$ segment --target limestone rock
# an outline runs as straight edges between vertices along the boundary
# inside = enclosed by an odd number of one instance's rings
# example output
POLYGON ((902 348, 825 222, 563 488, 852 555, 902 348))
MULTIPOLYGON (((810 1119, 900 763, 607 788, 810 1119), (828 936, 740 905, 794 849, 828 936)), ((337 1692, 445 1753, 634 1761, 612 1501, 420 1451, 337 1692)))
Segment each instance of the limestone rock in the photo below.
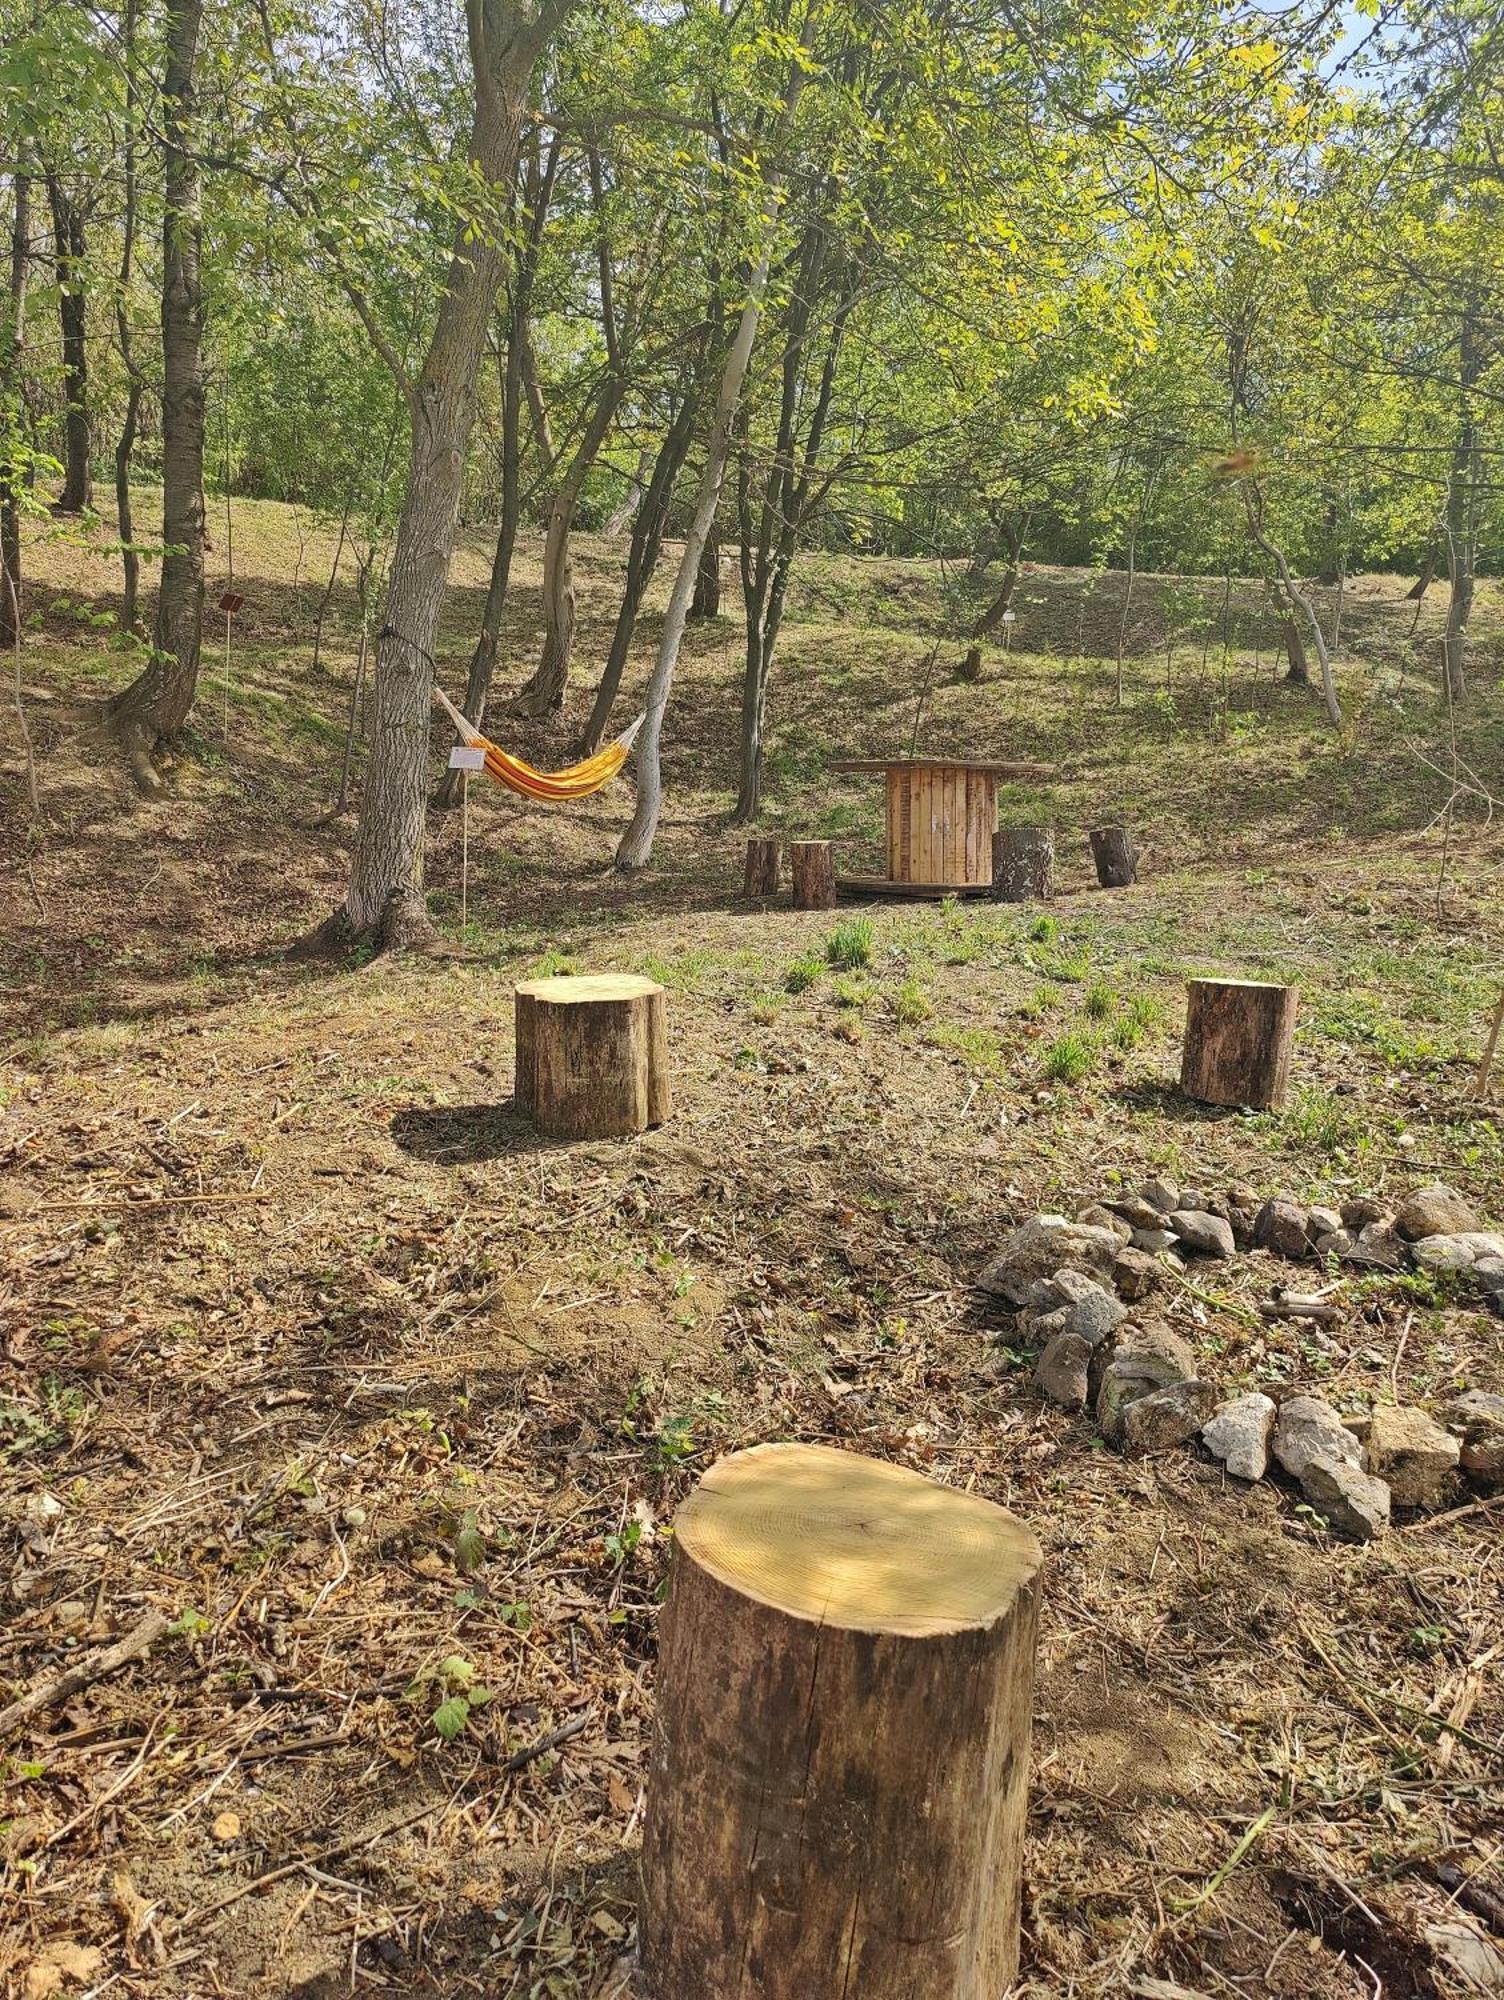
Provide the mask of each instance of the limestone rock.
POLYGON ((1039 1392, 1061 1407, 1077 1411, 1085 1408, 1089 1391, 1089 1365, 1092 1349, 1089 1343, 1076 1334, 1063 1330, 1052 1337, 1041 1354, 1034 1372, 1034 1383, 1039 1392))
POLYGON ((1262 1478, 1267 1468, 1269 1443, 1275 1416, 1275 1405, 1269 1397, 1258 1392, 1248 1392, 1223 1403, 1203 1426, 1201 1432, 1202 1441, 1231 1475, 1251 1482, 1262 1478))
POLYGON ((1339 1262, 1351 1261, 1356 1241, 1347 1229, 1340 1228, 1318 1237, 1314 1245, 1315 1255, 1323 1261, 1334 1259, 1339 1262))
POLYGON ((1412 1241, 1410 1247, 1416 1266, 1436 1276, 1471 1270, 1475 1260, 1472 1252, 1462 1238, 1444 1234, 1434 1234, 1412 1241))
POLYGON ((1170 1224, 1185 1247, 1202 1254, 1219 1258, 1231 1258, 1236 1247, 1232 1230, 1227 1220, 1204 1211, 1181 1209, 1171 1213, 1170 1224))
POLYGON ((1163 1176, 1148 1180, 1140 1190, 1141 1197, 1162 1215, 1167 1215, 1182 1205, 1180 1192, 1175 1182, 1163 1176))
POLYGON ((1113 1281, 1121 1296, 1131 1302, 1137 1302, 1149 1296, 1160 1282, 1161 1271, 1153 1257, 1135 1248, 1125 1247, 1119 1253, 1112 1270, 1113 1281))
POLYGON ((1128 1327, 1105 1357, 1100 1349, 1093 1359, 1093 1370, 1096 1374, 1095 1411, 1099 1427, 1109 1442, 1120 1443, 1123 1437, 1123 1410, 1138 1397, 1195 1377, 1196 1361, 1188 1343, 1165 1327, 1128 1327))
POLYGON ((1318 1205, 1310 1208, 1307 1221, 1308 1236, 1313 1242, 1325 1235, 1331 1234, 1343 1228, 1343 1218, 1339 1212, 1330 1208, 1318 1205))
POLYGON ((1193 1377, 1131 1399, 1122 1408, 1122 1438, 1125 1449, 1141 1456, 1171 1450, 1194 1437, 1218 1402, 1219 1391, 1214 1384, 1193 1377))
POLYGON ((1226 1208, 1226 1217, 1232 1230, 1236 1247, 1245 1251, 1254 1247, 1257 1218, 1259 1211, 1257 1205, 1230 1204, 1226 1208))
POLYGON ((1473 1277, 1486 1300, 1497 1314, 1504 1318, 1504 1258, 1480 1258, 1473 1268, 1473 1277))
POLYGON ((1360 1445, 1335 1410, 1322 1399, 1308 1395, 1290 1396, 1279 1408, 1272 1441, 1273 1456, 1290 1476, 1301 1481, 1308 1467, 1315 1462, 1343 1462, 1357 1467, 1360 1445))
POLYGON ((1413 1406, 1379 1405, 1373 1410, 1363 1454, 1364 1470, 1388 1484, 1395 1505, 1433 1511, 1446 1503, 1454 1489, 1460 1456, 1459 1442, 1422 1410, 1413 1406))
POLYGON ((1176 1245, 1177 1237, 1173 1231, 1167 1228, 1135 1229, 1132 1239, 1132 1246, 1150 1255, 1171 1249, 1176 1245))
POLYGON ((1167 1211, 1161 1209, 1142 1195, 1130 1195, 1111 1199, 1104 1204, 1130 1225, 1131 1231, 1151 1230, 1163 1228, 1167 1211))
POLYGON ((1453 1240, 1469 1249, 1475 1261, 1504 1261, 1504 1236, 1493 1232, 1475 1231, 1458 1233, 1453 1240))
POLYGON ((980 1288, 1018 1306, 1024 1302, 1032 1283, 1063 1268, 1104 1279, 1111 1273, 1120 1248, 1116 1236, 1108 1229, 1075 1223, 1059 1215, 1039 1215, 1012 1232, 984 1268, 977 1281, 980 1288))
POLYGON ((1131 1240, 1133 1226, 1124 1218, 1099 1202, 1080 1211, 1076 1219, 1080 1223, 1109 1229, 1121 1245, 1126 1246, 1131 1240))
POLYGON ((1390 1492, 1384 1482, 1345 1460, 1316 1459, 1307 1465, 1300 1482, 1307 1501, 1324 1515, 1334 1531, 1355 1540, 1368 1541, 1384 1533, 1389 1524, 1390 1492))
POLYGON ((1344 1201, 1340 1208, 1340 1219, 1343 1227, 1355 1234, 1371 1224, 1383 1221, 1391 1221, 1381 1203, 1371 1198, 1355 1197, 1344 1201))
POLYGON ((1304 1258, 1310 1246, 1307 1209, 1286 1197, 1277 1197, 1264 1204, 1255 1221, 1255 1242, 1277 1254, 1293 1259, 1304 1258))
MULTIPOLYGON (((1094 1349, 1120 1326, 1127 1316, 1126 1308, 1115 1296, 1089 1280, 1080 1280, 1085 1288, 1081 1294, 1068 1302, 1030 1320, 1030 1329, 1035 1339, 1046 1343, 1063 1334, 1069 1334, 1083 1341, 1089 1350, 1094 1349)), ((1061 1277, 1077 1275, 1061 1273, 1061 1277)))
POLYGON ((1460 1465, 1469 1480, 1487 1492, 1504 1491, 1504 1396, 1473 1390, 1455 1397, 1442 1412, 1447 1425, 1460 1436, 1460 1465))
POLYGON ((1406 1246, 1391 1222, 1380 1219, 1362 1226, 1352 1250, 1345 1261, 1361 1266, 1391 1271, 1404 1270, 1406 1261, 1406 1246))
POLYGON ((1467 1199, 1454 1188, 1439 1182, 1413 1190, 1401 1205, 1395 1217, 1395 1227, 1402 1238, 1413 1241, 1436 1235, 1450 1235, 1481 1230, 1480 1221, 1467 1199))

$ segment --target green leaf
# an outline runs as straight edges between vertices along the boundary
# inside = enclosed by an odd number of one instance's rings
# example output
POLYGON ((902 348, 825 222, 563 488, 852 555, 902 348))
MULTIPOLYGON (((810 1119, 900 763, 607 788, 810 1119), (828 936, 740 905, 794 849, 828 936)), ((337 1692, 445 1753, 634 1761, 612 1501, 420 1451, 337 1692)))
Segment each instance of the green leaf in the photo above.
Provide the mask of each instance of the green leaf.
POLYGON ((436 1731, 446 1741, 453 1741, 464 1730, 470 1714, 470 1703, 463 1695, 454 1695, 442 1702, 434 1712, 432 1719, 436 1731))

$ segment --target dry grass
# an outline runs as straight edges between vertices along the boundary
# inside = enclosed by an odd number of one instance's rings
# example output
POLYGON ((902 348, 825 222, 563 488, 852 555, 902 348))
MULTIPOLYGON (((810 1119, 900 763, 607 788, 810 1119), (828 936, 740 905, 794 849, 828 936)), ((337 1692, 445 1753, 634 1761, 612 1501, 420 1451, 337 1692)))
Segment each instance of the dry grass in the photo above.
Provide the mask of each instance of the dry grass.
MULTIPOLYGON (((349 828, 324 826, 352 657, 343 596, 326 678, 309 676, 307 633, 329 537, 293 534, 284 510, 236 506, 236 572, 252 603, 223 747, 217 690, 170 801, 133 801, 80 703, 124 665, 52 602, 22 661, 49 823, 6 908, 0 1254, 9 1594, 0 1675, 22 1688, 159 1607, 175 1635, 10 1745, 0 1980, 15 1990, 61 1941, 97 1953, 95 1988, 158 1994, 484 1993, 575 2000, 616 1991, 629 1938, 665 1524, 709 1457, 757 1438, 820 1438, 901 1461, 1006 1501, 1036 1523, 1050 1556, 1028 1865, 1027 1994, 1124 1994, 1149 1975, 1217 1996, 1457 1993, 1427 1940, 1451 1861, 1497 1891, 1504 1757, 1498 1514, 1410 1525, 1368 1550, 1333 1543, 1286 1489, 1236 1493, 1193 1455, 1131 1465, 1029 1393, 1026 1363, 968 1285, 1006 1224, 1150 1168, 1304 1194, 1387 1193, 1437 1170, 1504 1215, 1501 1122, 1466 1094, 1503 946, 1496 837, 1475 815, 1458 825, 1439 887, 1441 781, 1411 750, 1447 740, 1389 580, 1359 590, 1343 678, 1359 720, 1340 745, 1240 641, 1199 683, 1200 636, 1178 655, 1172 715, 1157 632, 1136 632, 1124 711, 1111 707, 1112 580, 1033 579, 1014 653, 982 688, 940 687, 922 742, 1061 758, 1061 782, 1009 805, 1056 823, 1066 883, 1052 915, 973 905, 876 911, 871 964, 787 990, 793 961, 823 962, 831 920, 736 906, 738 837, 725 823, 734 631, 700 629, 673 717, 670 820, 653 877, 627 886, 604 871, 626 802, 619 790, 554 816, 488 792, 472 801, 471 929, 457 930, 458 826, 435 827, 430 869, 448 925, 446 956, 335 971, 291 968, 281 950, 338 896, 349 828), (560 962, 650 969, 672 985, 676 1118, 638 1143, 545 1147, 509 1112, 513 978, 560 962), (1185 973, 1215 965, 1298 978, 1304 1004, 1291 1111, 1266 1120, 1198 1113, 1170 1091, 1185 973), (1082 823, 1124 811, 1150 853, 1143 886, 1108 898, 1088 889, 1082 823), (495 1693, 450 1744, 432 1729, 441 1663, 459 1655, 495 1693), (1089 1052, 1078 1082, 1048 1080, 1048 1050, 1072 1036, 1089 1052)), ((799 586, 777 698, 769 821, 871 839, 876 798, 822 774, 826 756, 907 743, 940 589, 928 567, 819 559, 799 586)), ((1346 1406, 1504 1383, 1497 1324, 1424 1286, 1350 1284, 1331 1335, 1249 1327, 1246 1304, 1278 1274, 1258 1257, 1162 1307, 1229 1383, 1309 1383, 1346 1406)), ((582 660, 599 657, 617 551, 582 550, 582 660)), ((1500 698, 1488 649, 1467 754, 1501 791, 1500 698)), ((101 557, 53 551, 52 589, 94 605, 111 577, 101 557)), ((486 553, 472 536, 445 658, 457 682, 486 553)), ((514 662, 531 642, 538 570, 527 550, 510 638, 514 662)), ((547 759, 564 733, 517 735, 547 759)))

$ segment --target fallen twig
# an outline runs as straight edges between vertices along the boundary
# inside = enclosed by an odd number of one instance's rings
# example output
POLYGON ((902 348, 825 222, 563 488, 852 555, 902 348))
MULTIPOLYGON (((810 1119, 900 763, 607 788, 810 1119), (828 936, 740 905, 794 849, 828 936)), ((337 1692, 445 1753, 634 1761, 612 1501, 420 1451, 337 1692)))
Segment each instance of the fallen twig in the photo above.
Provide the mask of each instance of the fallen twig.
POLYGON ((164 1614, 155 1610, 143 1617, 125 1637, 30 1691, 0 1711, 0 1741, 4 1740, 36 1713, 66 1699, 145 1653, 153 1642, 167 1631, 170 1622, 164 1614))
POLYGON ((503 1773, 517 1772, 581 1732, 590 1720, 593 1710, 587 1708, 565 1723, 503 1761, 500 1768, 503 1773))

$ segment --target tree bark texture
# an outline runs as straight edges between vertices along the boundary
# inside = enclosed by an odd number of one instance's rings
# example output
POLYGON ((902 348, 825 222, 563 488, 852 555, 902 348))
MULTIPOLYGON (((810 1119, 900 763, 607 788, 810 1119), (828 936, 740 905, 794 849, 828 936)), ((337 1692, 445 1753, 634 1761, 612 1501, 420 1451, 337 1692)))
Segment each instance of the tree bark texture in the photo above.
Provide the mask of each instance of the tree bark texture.
POLYGON ((1040 825, 999 828, 993 836, 993 895, 997 901, 1016 902, 1050 898, 1053 888, 1054 842, 1051 830, 1040 825))
POLYGON ((790 844, 792 899, 794 909, 821 911, 833 909, 837 904, 833 847, 829 841, 797 841, 790 844))
POLYGON ((765 899, 778 894, 781 879, 782 845, 777 838, 751 837, 746 840, 743 891, 745 900, 765 899))
POLYGON ((170 0, 166 10, 166 57, 161 103, 164 168, 163 268, 161 310, 163 354, 162 450, 164 547, 151 657, 141 675, 113 702, 112 714, 140 782, 149 789, 158 783, 150 759, 158 744, 181 729, 193 706, 199 665, 204 591, 205 503, 203 489, 205 390, 202 359, 201 182, 197 155, 195 70, 202 13, 201 0, 170 0))
MULTIPOLYGON (((399 519, 374 679, 375 713, 349 889, 342 909, 320 935, 320 942, 369 937, 383 947, 424 941, 431 931, 423 899, 425 810, 435 649, 456 531, 478 372, 505 258, 499 229, 476 230, 468 220, 459 225, 430 344, 416 382, 408 384, 411 458, 407 490, 399 519)), ((529 80, 536 61, 570 10, 573 0, 550 0, 530 19, 503 0, 472 0, 466 12, 477 102, 467 150, 471 163, 502 209, 516 170, 529 80)))
POLYGON ((1286 1099, 1299 989, 1274 984, 1225 980, 1197 980, 1189 982, 1187 1019, 1183 1045, 1181 1087, 1187 1096, 1215 1105, 1278 1109, 1286 1099))
POLYGON ((1089 831, 1089 839, 1099 883, 1102 888, 1116 888, 1130 886, 1136 881, 1138 853, 1129 831, 1122 826, 1106 826, 1089 831))
POLYGON ((627 1136, 664 1122, 671 1110, 667 1049, 666 993, 651 980, 625 975, 541 979, 516 987, 516 1104, 545 1135, 573 1139, 627 1136))
POLYGON ((720 615, 722 594, 721 565, 721 544, 718 528, 713 524, 701 554, 689 616, 696 620, 716 617, 720 615))
POLYGON ((722 1458, 676 1515, 670 1594, 661 1618, 657 1705, 648 1780, 641 1892, 641 1962, 651 2000, 1002 2000, 1018 1970, 1023 1840, 1041 1558, 1036 1537, 998 1506, 898 1467, 820 1446, 775 1443, 722 1458))
POLYGON ((53 227, 65 398, 64 435, 64 483, 56 510, 63 514, 78 514, 92 506, 92 430, 90 414, 85 277, 86 237, 84 212, 59 173, 50 170, 46 177, 53 227))
POLYGON ((1483 364, 1483 349, 1476 309, 1470 306, 1463 314, 1459 334, 1459 425, 1448 486, 1445 516, 1446 549, 1450 591, 1446 624, 1442 645, 1442 669, 1448 701, 1460 701, 1465 693, 1468 658, 1468 631, 1474 602, 1478 529, 1476 496, 1479 479, 1479 458, 1473 401, 1483 364))
POLYGON ((118 539, 121 553, 123 588, 120 628, 125 633, 138 633, 140 558, 134 543, 134 525, 130 480, 143 386, 134 356, 128 303, 133 274, 137 208, 136 141, 137 104, 135 58, 138 0, 127 0, 122 22, 122 60, 125 72, 125 126, 123 140, 123 170, 124 192, 121 225, 122 246, 115 305, 117 341, 128 384, 125 411, 114 455, 114 468, 118 539))
POLYGON ((9 267, 8 315, 0 371, 0 646, 9 651, 16 643, 22 597, 21 493, 25 475, 20 461, 24 407, 22 379, 30 241, 30 180, 19 170, 13 177, 13 209, 9 267))

